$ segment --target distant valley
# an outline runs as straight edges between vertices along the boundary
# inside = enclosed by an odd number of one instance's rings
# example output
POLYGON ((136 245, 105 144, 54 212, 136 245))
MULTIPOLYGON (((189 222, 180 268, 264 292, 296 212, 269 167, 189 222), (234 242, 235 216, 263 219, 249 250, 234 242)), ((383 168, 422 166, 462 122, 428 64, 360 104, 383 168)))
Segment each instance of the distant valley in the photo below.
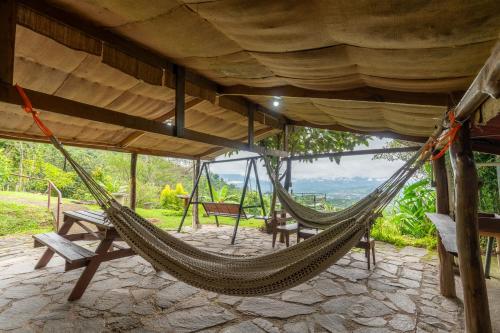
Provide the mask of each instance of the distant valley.
MULTIPOLYGON (((292 190, 294 194, 305 193, 313 193, 326 195, 328 201, 338 207, 343 207, 348 205, 353 202, 358 200, 370 192, 384 181, 384 179, 378 179, 359 177, 347 178, 324 179, 320 178, 302 179, 294 179, 292 185, 292 190)), ((235 174, 219 174, 227 183, 232 184, 240 188, 243 186, 243 176, 235 174)), ((270 192, 271 186, 268 179, 261 179, 261 184, 263 192, 270 192)), ((252 188, 255 188, 255 181, 252 181, 252 188)))

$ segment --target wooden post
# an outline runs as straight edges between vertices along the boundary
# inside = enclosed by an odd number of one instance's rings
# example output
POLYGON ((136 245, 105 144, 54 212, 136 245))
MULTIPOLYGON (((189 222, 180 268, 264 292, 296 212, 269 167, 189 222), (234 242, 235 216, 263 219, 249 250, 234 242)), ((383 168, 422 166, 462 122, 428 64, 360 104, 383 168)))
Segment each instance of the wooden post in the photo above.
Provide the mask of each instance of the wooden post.
POLYGON ((135 211, 136 207, 136 179, 137 159, 137 153, 133 153, 131 154, 130 175, 130 208, 135 211))
MULTIPOLYGON (((288 191, 290 190, 291 184, 291 171, 292 161, 289 157, 286 161, 286 172, 284 184, 284 188, 288 191)), ((290 126, 286 125, 285 124, 284 137, 284 144, 283 146, 285 151, 289 151, 290 130, 291 130, 290 126)))
MULTIPOLYGON (((442 296, 449 297, 456 297, 456 293, 453 266, 453 255, 447 252, 442 242, 441 238, 438 233, 438 245, 437 245, 440 263, 439 272, 440 290, 442 296)), ((433 168, 436 187, 436 211, 440 214, 449 214, 450 212, 449 206, 448 183, 445 159, 444 156, 433 161, 433 168)))
POLYGON ((193 160, 193 187, 194 191, 193 195, 193 199, 195 203, 192 208, 192 226, 193 230, 194 230, 198 229, 201 225, 200 224, 199 218, 198 203, 198 197, 199 193, 197 185, 197 180, 200 173, 200 159, 195 159, 197 160, 193 160))
POLYGON ((249 148, 253 147, 254 143, 254 120, 255 108, 255 104, 251 103, 248 108, 248 136, 247 134, 248 140, 247 139, 249 148))
POLYGON ((183 137, 184 133, 185 119, 185 68, 181 66, 176 66, 175 77, 175 129, 176 129, 175 133, 177 137, 183 137))
POLYGON ((460 275, 463 287, 465 314, 466 333, 492 333, 488 299, 479 245, 478 222, 478 180, 470 140, 470 121, 466 121, 458 132, 456 140, 451 146, 452 161, 455 174, 455 203, 456 207, 455 214, 458 253, 459 259, 460 275))
POLYGON ((0 46, 1 44, 0 53, 0 80, 11 85, 13 82, 13 77, 15 53, 16 17, 17 19, 17 8, 15 0, 2 0, 0 3, 0 46))

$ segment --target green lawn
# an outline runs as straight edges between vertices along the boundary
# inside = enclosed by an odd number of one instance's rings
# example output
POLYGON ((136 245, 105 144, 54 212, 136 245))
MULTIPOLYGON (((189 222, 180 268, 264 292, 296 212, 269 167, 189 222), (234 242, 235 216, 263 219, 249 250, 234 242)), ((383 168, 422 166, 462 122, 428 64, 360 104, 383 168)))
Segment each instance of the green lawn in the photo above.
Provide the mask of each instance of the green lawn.
MULTIPOLYGON (((31 234, 45 232, 51 228, 52 219, 52 214, 46 210, 45 205, 47 199, 46 195, 29 193, 0 191, 0 236, 11 234, 31 234)), ((409 245, 434 249, 436 245, 436 239, 433 235, 422 238, 414 238, 409 236, 403 235, 397 230, 396 226, 386 219, 379 219, 372 230, 372 237, 378 240, 393 244, 397 246, 405 246, 409 245)), ((150 209, 138 208, 137 213, 145 218, 149 219, 158 226, 167 230, 176 230, 181 220, 182 212, 174 212, 169 210, 159 209, 150 209)), ((243 219, 239 222, 241 227, 246 227, 261 228, 264 224, 264 220, 250 219, 243 219)), ((70 209, 84 209, 99 210, 100 208, 96 205, 75 205, 74 201, 67 199, 63 201, 63 209, 68 209, 69 204, 76 208, 70 209)), ((215 217, 204 217, 204 211, 201 205, 199 209, 200 215, 200 222, 203 224, 215 224, 215 217)), ((234 225, 236 219, 225 217, 219 217, 219 221, 221 225, 234 225)), ((188 215, 183 226, 191 226, 192 217, 188 215)))
MULTIPOLYGON (((51 212, 46 209, 47 196, 43 194, 0 191, 0 236, 15 234, 33 234, 46 232, 52 229, 53 217, 51 212)), ((145 218, 149 219, 158 226, 164 229, 171 230, 177 230, 182 217, 182 212, 174 212, 162 209, 148 209, 138 208, 137 213, 145 218)), ((264 224, 263 220, 251 219, 243 219, 239 222, 241 227, 247 227, 260 228, 264 224)), ((203 216, 204 212, 200 205, 200 222, 203 224, 215 224, 215 218, 203 216)), ((234 225, 235 218, 219 217, 219 223, 222 225, 234 225)), ((82 209, 99 210, 100 208, 96 205, 77 205, 75 209, 82 209)), ((75 201, 68 199, 63 199, 63 209, 67 209, 70 204, 75 208, 75 201)), ((183 226, 190 226, 192 219, 191 215, 188 215, 183 226)), ((55 201, 52 202, 54 207, 55 201)))
POLYGON ((3 236, 17 234, 33 234, 46 232, 52 230, 54 220, 52 214, 45 208, 34 205, 20 204, 2 201, 0 201, 0 236, 3 236))
MULTIPOLYGON (((181 214, 169 215, 163 209, 147 209, 137 208, 137 213, 143 217, 149 219, 154 219, 153 222, 158 226, 164 229, 171 230, 177 229, 182 218, 181 214)), ((242 227, 250 227, 259 228, 263 226, 264 222, 263 220, 251 219, 241 219, 239 225, 242 227)), ((203 216, 204 211, 200 208, 199 212, 200 224, 215 224, 215 218, 203 216)), ((235 225, 235 219, 227 217, 219 217, 219 225, 235 225)), ((190 215, 185 218, 184 226, 191 226, 192 222, 192 216, 190 215)))

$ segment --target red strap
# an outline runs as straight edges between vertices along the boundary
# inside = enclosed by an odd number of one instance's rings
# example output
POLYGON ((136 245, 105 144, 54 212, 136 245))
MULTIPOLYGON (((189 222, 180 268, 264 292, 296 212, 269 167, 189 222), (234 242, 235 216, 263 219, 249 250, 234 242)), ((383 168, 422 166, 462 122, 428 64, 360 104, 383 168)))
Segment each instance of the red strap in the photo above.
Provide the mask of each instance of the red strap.
POLYGON ((35 123, 36 123, 43 133, 48 137, 52 137, 54 135, 53 134, 50 129, 46 127, 39 117, 39 112, 35 111, 32 106, 31 102, 25 92, 23 88, 17 84, 15 86, 19 94, 23 101, 24 106, 23 109, 25 112, 31 114, 35 123))
POLYGON ((447 138, 447 141, 443 148, 442 148, 438 154, 434 155, 429 159, 433 160, 436 160, 442 157, 451 146, 451 144, 455 141, 456 137, 456 136, 462 125, 461 123, 457 122, 456 121, 455 116, 453 110, 448 113, 451 128, 449 130, 443 137, 439 139, 435 146, 439 143, 440 143, 444 142, 447 138))

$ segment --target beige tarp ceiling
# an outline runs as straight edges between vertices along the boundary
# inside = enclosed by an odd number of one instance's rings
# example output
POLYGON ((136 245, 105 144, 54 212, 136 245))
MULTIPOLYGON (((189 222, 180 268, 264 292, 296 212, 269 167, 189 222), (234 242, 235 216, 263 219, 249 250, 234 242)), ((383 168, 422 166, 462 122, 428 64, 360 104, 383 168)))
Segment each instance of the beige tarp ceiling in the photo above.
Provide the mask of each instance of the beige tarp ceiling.
MULTIPOLYGON (((53 0, 48 2, 151 49, 223 86, 243 85, 253 87, 291 86, 315 91, 342 91, 355 88, 372 87, 394 91, 416 93, 449 93, 466 90, 498 41, 500 30, 500 0, 464 1, 454 0, 432 1, 298 1, 276 0, 248 1, 242 0, 194 1, 151 0, 53 0)), ((131 58, 87 36, 67 30, 32 12, 26 6, 19 9, 15 56, 15 81, 31 89, 151 119, 162 119, 173 108, 174 92, 169 86, 169 72, 131 58)), ((336 125, 367 132, 389 131, 401 134, 425 137, 431 133, 437 120, 446 110, 446 106, 416 105, 368 101, 351 101, 321 98, 269 96, 265 95, 245 97, 292 120, 325 126, 336 125), (273 97, 281 97, 279 107, 272 106, 273 97)), ((68 141, 123 148, 132 151, 197 156, 216 154, 216 147, 153 134, 137 135, 133 130, 55 115, 46 115, 48 125, 68 141)), ((246 117, 210 102, 216 100, 215 95, 197 103, 201 93, 191 93, 188 87, 186 101, 196 104, 186 112, 186 128, 232 139, 246 140, 246 117)), ((18 110, 5 106, 0 132, 33 137, 38 132, 18 110)), ((258 121, 254 123, 257 139, 277 132, 258 121)), ((495 110, 487 113, 491 118, 498 114, 498 102, 495 110)))

